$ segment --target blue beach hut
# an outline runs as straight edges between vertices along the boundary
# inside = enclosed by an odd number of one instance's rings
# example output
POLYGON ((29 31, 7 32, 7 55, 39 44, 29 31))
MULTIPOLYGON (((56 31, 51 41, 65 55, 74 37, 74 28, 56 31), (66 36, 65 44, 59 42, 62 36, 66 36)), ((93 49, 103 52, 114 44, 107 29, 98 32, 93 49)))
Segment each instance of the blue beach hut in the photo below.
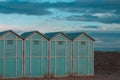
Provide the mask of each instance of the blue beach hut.
POLYGON ((26 32, 21 35, 24 39, 24 64, 25 62, 24 67, 24 76, 27 77, 41 77, 48 76, 48 40, 44 35, 37 31, 33 31, 29 32, 26 32))
POLYGON ((73 73, 71 72, 72 70, 71 66, 72 64, 71 65, 72 57, 72 42, 70 38, 68 36, 61 32, 53 32, 49 33, 46 33, 45 35, 49 40, 49 60, 50 58, 49 65, 49 73, 51 77, 60 77, 69 76, 73 73))
POLYGON ((23 50, 22 46, 23 48, 23 38, 11 30, 7 30, 7 31, 0 32, 0 78, 20 78, 22 77, 23 69, 22 62, 23 50))
POLYGON ((73 41, 73 54, 72 52, 73 56, 73 75, 76 76, 93 76, 94 74, 94 45, 93 43, 94 39, 89 36, 85 33, 81 32, 77 32, 79 33, 66 33, 73 41))

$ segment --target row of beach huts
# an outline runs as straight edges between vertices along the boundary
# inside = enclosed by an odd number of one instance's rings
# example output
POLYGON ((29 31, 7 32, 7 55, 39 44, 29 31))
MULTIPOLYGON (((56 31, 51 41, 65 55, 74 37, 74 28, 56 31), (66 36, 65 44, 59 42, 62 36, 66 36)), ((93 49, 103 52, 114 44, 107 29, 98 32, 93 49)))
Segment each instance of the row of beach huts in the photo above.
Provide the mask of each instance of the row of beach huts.
POLYGON ((56 77, 75 76, 94 76, 94 47, 93 43, 94 39, 89 36, 85 33, 81 32, 75 33, 69 33, 57 32, 45 33, 44 35, 37 31, 26 32, 20 35, 11 30, 7 30, 7 31, 0 32, 0 78, 20 78, 29 77, 27 78, 36 77, 56 77))

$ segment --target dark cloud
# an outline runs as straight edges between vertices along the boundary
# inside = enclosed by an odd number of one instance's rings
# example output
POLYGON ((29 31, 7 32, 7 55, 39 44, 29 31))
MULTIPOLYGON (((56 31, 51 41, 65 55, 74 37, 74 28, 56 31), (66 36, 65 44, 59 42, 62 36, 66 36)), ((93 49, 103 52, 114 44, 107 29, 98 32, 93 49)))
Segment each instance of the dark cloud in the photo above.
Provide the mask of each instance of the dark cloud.
POLYGON ((59 3, 59 5, 56 5, 57 3, 54 4, 54 8, 56 8, 60 10, 60 11, 64 11, 68 12, 81 14, 82 13, 86 15, 78 16, 74 15, 69 17, 67 17, 67 20, 82 21, 90 21, 94 22, 109 23, 107 24, 114 23, 120 23, 120 8, 119 4, 120 6, 120 1, 118 0, 102 0, 98 1, 94 0, 88 0, 90 1, 86 0, 76 0, 75 2, 67 3, 59 3), (106 14, 106 13, 115 14, 111 16, 109 16, 105 17, 107 16, 101 17, 91 15, 93 14, 97 14, 95 13, 106 14), (60 7, 61 6, 63 7, 60 7))
POLYGON ((71 2, 61 2, 51 3, 47 2, 41 3, 39 1, 39 3, 32 1, 33 2, 26 0, 6 0, 8 1, 0 2, 0 12, 3 13, 15 13, 22 14, 20 13, 26 14, 41 15, 50 13, 45 9, 53 8, 62 9, 64 12, 64 10, 72 12, 82 12, 84 10, 88 10, 88 9, 92 12, 101 11, 105 10, 103 11, 110 10, 114 10, 118 11, 120 8, 120 2, 117 0, 113 0, 115 1, 111 0, 110 1, 108 0, 103 0, 99 1, 93 0, 85 1, 87 0, 78 0, 71 2))
POLYGON ((67 20, 85 21, 91 21, 105 23, 120 23, 120 5, 119 7, 120 3, 119 0, 99 0, 101 1, 93 0, 76 0, 72 2, 57 2, 53 3, 47 2, 36 2, 29 0, 31 1, 25 0, 9 0, 5 1, 1 1, 0 4, 0 13, 10 14, 14 13, 18 14, 35 15, 41 15, 52 14, 52 12, 47 9, 53 8, 57 9, 61 11, 65 11, 73 13, 83 13, 86 15, 80 16, 73 16, 67 17, 67 20), (91 14, 100 13, 106 13, 108 12, 116 15, 108 17, 100 18, 101 17, 91 15, 91 14))
POLYGON ((64 11, 68 12, 81 14, 82 13, 86 15, 80 16, 74 16, 68 17, 68 20, 72 20, 85 21, 94 21, 104 23, 120 23, 120 15, 119 17, 120 13, 120 8, 119 4, 120 6, 120 1, 118 0, 99 0, 101 1, 93 0, 88 0, 90 1, 86 0, 76 0, 76 2, 66 3, 62 4, 65 6, 63 7, 58 7, 57 9, 61 10, 59 11, 64 11), (101 18, 96 16, 90 15, 93 14, 97 14, 95 13, 100 13, 104 14, 108 13, 115 14, 115 15, 107 17, 101 18), (68 6, 69 5, 71 6, 68 6))
POLYGON ((38 3, 26 2, 19 2, 15 1, 17 2, 0 2, 0 13, 10 14, 11 13, 23 14, 30 15, 41 15, 50 14, 49 10, 48 12, 47 10, 44 3, 40 3, 42 4, 38 3))
POLYGON ((105 9, 105 11, 110 10, 110 11, 113 10, 120 10, 120 6, 118 5, 120 5, 120 1, 118 0, 99 0, 101 1, 93 0, 76 0, 75 2, 67 3, 62 3, 62 1, 59 5, 63 7, 60 7, 64 10, 72 12, 77 12, 86 10, 90 10, 91 12, 95 12, 93 11, 98 12, 104 12, 105 9))
POLYGON ((111 24, 109 23, 116 23, 120 24, 120 16, 118 15, 114 15, 101 17, 95 16, 91 14, 85 14, 87 15, 77 16, 73 16, 67 17, 67 20, 82 21, 89 21, 96 22, 107 23, 111 24))
POLYGON ((84 28, 89 28, 96 29, 100 27, 101 26, 84 26, 84 28))

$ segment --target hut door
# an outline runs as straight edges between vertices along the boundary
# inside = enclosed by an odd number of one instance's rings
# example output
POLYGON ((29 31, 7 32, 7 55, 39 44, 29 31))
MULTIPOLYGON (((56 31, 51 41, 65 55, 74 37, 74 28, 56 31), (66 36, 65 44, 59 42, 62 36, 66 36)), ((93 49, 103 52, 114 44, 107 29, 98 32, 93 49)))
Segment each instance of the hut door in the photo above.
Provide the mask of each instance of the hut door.
POLYGON ((63 41, 58 41, 56 45, 56 76, 65 76, 65 53, 66 55, 65 46, 65 42, 63 41))
POLYGON ((41 76, 42 74, 41 75, 42 71, 42 67, 41 69, 42 61, 41 63, 42 59, 41 57, 42 55, 42 45, 40 40, 33 40, 32 43, 32 49, 31 53, 32 51, 31 55, 32 57, 30 65, 31 63, 30 67, 31 65, 31 76, 41 76))
POLYGON ((17 68, 16 63, 16 43, 15 42, 17 41, 13 40, 5 40, 5 52, 4 57, 5 55, 4 64, 4 76, 7 77, 16 77, 16 66, 17 68))
POLYGON ((80 41, 79 45, 80 43, 79 47, 79 51, 78 49, 79 55, 79 60, 78 58, 79 62, 78 60, 79 64, 78 62, 79 70, 79 75, 87 75, 88 73, 88 42, 86 41, 80 41))

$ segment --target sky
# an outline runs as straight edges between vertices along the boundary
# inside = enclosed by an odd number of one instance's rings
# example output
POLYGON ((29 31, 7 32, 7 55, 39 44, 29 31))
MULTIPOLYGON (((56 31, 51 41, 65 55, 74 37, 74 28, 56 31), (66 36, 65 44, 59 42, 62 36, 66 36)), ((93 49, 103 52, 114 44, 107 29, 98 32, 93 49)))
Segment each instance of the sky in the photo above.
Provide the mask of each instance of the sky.
POLYGON ((96 40, 95 43, 95 49, 98 50, 118 51, 120 51, 120 1, 118 0, 72 0, 0 0, 0 31, 8 30, 11 29, 20 34, 24 32, 29 31, 37 30, 42 33, 51 32, 55 31, 56 32, 60 31, 67 32, 84 32, 91 36, 96 40))

